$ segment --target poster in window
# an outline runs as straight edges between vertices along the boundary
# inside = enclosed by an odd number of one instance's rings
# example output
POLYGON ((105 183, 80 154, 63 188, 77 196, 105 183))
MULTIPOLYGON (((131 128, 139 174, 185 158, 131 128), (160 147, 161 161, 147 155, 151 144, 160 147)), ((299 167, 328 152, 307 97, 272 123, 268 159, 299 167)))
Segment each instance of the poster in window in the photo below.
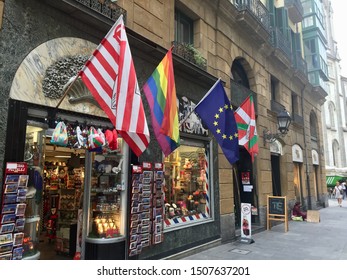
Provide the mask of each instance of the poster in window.
POLYGON ((243 184, 250 184, 250 172, 241 172, 242 185, 243 184))

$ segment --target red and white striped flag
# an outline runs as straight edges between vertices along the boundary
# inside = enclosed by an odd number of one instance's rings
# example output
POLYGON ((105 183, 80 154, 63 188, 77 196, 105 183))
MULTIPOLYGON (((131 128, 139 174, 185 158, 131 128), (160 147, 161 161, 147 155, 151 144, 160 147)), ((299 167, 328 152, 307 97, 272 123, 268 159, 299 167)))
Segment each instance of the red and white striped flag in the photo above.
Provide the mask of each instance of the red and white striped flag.
POLYGON ((79 74, 85 84, 101 107, 114 125, 116 129, 136 155, 139 156, 147 147, 149 143, 149 132, 134 66, 126 33, 122 14, 89 59, 79 74))

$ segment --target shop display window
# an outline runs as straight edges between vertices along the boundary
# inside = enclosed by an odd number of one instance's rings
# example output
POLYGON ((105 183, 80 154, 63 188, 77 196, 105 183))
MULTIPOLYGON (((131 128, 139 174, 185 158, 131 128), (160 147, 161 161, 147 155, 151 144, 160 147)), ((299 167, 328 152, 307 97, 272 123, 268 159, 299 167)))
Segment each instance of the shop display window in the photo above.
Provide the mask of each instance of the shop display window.
POLYGON ((209 150, 203 142, 193 141, 195 142, 184 141, 184 143, 165 159, 165 221, 164 225, 167 228, 193 222, 202 221, 210 218, 210 208, 209 201, 210 193, 208 177, 208 166, 209 150))
POLYGON ((121 208, 126 206, 124 202, 125 189, 124 176, 124 157, 122 152, 124 143, 120 137, 118 143, 119 148, 118 150, 100 153, 92 153, 92 167, 90 195, 90 210, 89 221, 88 238, 97 239, 105 239, 118 238, 124 236, 123 216, 125 211, 121 208))
POLYGON ((38 259, 40 254, 38 250, 41 219, 40 210, 42 203, 43 177, 43 172, 44 156, 43 152, 45 148, 45 129, 40 124, 36 124, 33 122, 28 122, 26 130, 26 135, 24 156, 24 160, 28 165, 29 182, 26 191, 26 200, 22 203, 26 205, 24 218, 17 221, 17 226, 18 228, 22 227, 24 232, 23 243, 23 259, 38 259))

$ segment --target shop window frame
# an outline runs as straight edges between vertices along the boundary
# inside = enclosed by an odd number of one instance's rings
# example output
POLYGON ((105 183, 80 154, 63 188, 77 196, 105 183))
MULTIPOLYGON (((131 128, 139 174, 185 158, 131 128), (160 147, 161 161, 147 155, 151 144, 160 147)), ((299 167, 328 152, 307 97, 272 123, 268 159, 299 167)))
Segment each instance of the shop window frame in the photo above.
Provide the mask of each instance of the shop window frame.
POLYGON ((200 146, 205 148, 205 152, 207 149, 207 158, 208 174, 207 178, 208 186, 209 208, 209 216, 205 218, 198 217, 193 215, 184 216, 184 223, 181 219, 182 217, 171 219, 171 225, 166 224, 167 220, 164 214, 164 233, 176 230, 180 230, 184 228, 190 227, 212 222, 215 220, 214 209, 215 206, 214 201, 214 186, 212 182, 214 182, 212 171, 214 170, 212 165, 213 159, 213 151, 212 146, 213 144, 212 139, 204 137, 181 137, 181 146, 185 145, 198 147, 200 146))

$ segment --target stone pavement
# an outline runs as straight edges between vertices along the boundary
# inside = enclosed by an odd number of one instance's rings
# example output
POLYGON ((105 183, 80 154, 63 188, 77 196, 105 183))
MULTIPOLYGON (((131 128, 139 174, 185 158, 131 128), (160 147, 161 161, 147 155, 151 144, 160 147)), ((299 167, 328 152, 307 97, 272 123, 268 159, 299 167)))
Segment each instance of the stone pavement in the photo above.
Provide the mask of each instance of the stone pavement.
POLYGON ((347 260, 347 200, 343 201, 342 207, 338 207, 336 199, 329 199, 329 207, 319 210, 320 214, 320 223, 316 223, 289 221, 289 228, 288 232, 284 232, 284 223, 272 227, 270 231, 264 230, 251 236, 255 242, 251 244, 247 244, 236 241, 219 245, 181 259, 188 260, 289 260, 347 260))

